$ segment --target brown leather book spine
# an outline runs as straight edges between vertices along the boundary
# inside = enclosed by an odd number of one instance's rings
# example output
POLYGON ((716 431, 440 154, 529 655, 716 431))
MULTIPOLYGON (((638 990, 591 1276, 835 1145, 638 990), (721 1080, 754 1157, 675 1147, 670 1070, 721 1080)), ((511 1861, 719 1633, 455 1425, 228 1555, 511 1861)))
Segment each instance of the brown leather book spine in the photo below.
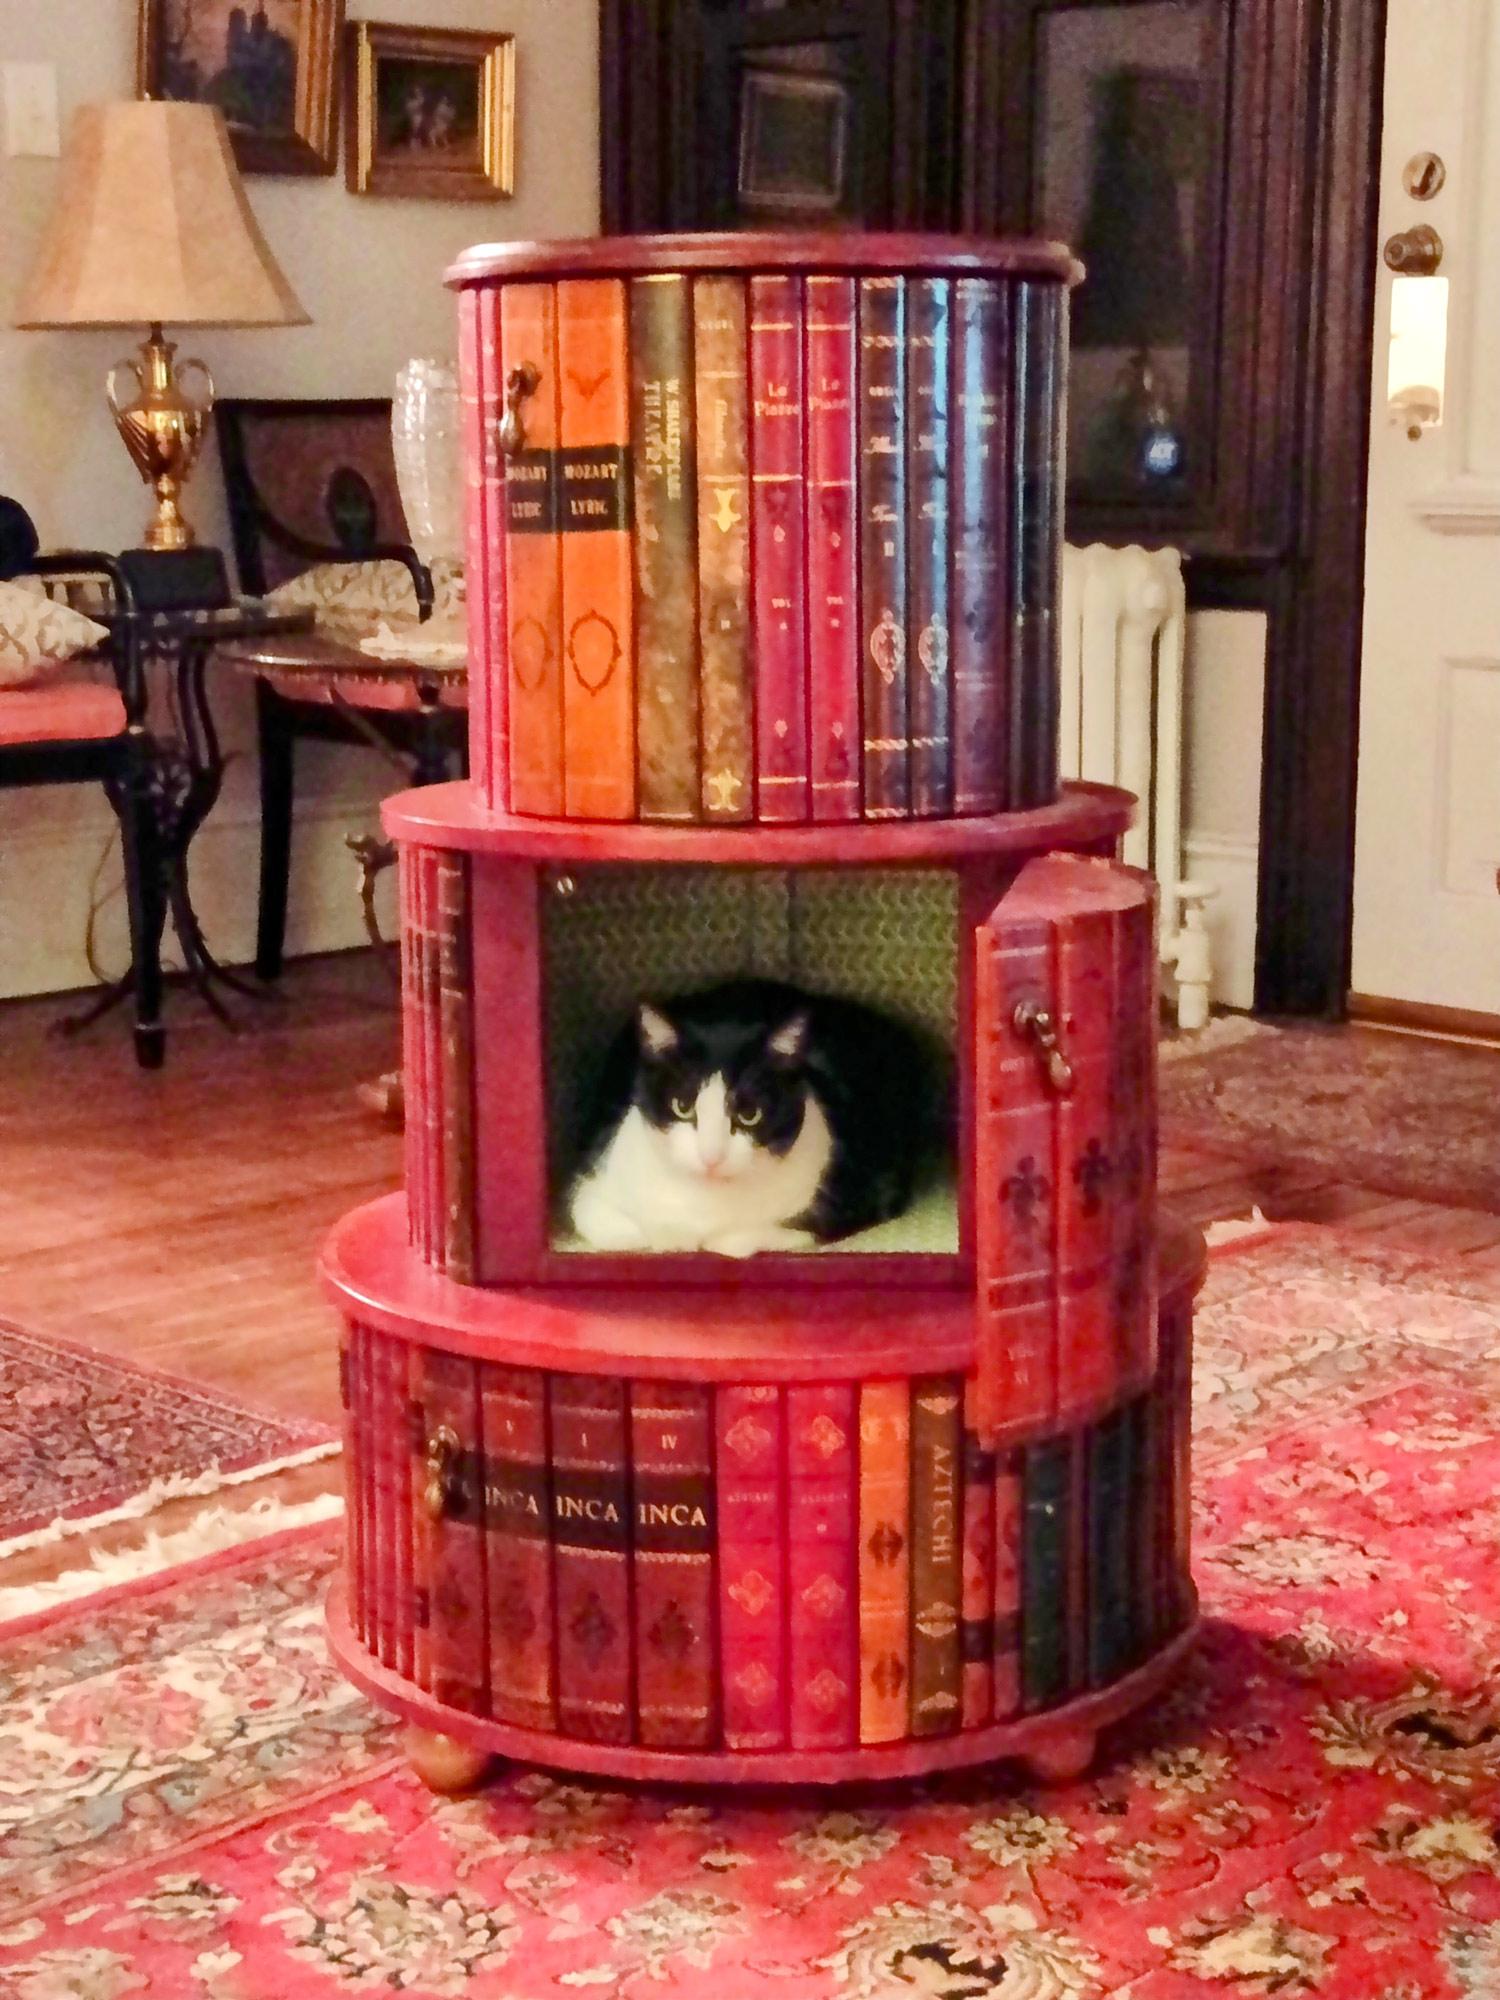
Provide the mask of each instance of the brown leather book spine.
POLYGON ((942 816, 951 812, 953 788, 951 729, 951 487, 952 281, 925 277, 907 281, 907 348, 906 352, 908 559, 908 667, 911 805, 913 816, 942 816))
POLYGON ((755 817, 749 587, 750 487, 748 417, 748 307, 744 280, 733 277, 698 277, 693 284, 698 526, 698 576, 702 809, 706 819, 742 823, 755 817))
POLYGON ((475 1152, 473 1084, 474 1054, 469 877, 468 857, 456 851, 443 851, 438 858, 437 896, 438 999, 443 1079, 441 1092, 444 1196, 442 1269, 459 1282, 472 1283, 475 1276, 475 1152))
POLYGON ((710 1390, 696 1384, 636 1381, 631 1390, 633 1545, 632 1589, 636 1656, 636 1735, 643 1745, 667 1749, 708 1748, 717 1732, 714 1563, 715 1507, 710 1390))
POLYGON ((911 1506, 910 1389, 904 1380, 863 1383, 859 1393, 859 1534, 858 1555, 860 1676, 859 1741, 870 1743, 897 1741, 909 1735, 910 1638, 909 1565, 911 1506))
POLYGON ((563 1734, 591 1741, 628 1743, 632 1736, 633 1647, 630 1596, 630 1526, 628 1416, 625 1383, 619 1379, 555 1374, 549 1378, 558 1725, 563 1734))
POLYGON ((488 1709, 488 1623, 485 1572, 482 1424, 477 1365, 469 1358, 430 1348, 421 1351, 415 1368, 422 1464, 413 1468, 427 1521, 420 1552, 424 1571, 414 1582, 425 1598, 427 1646, 432 1693, 439 1702, 467 1712, 484 1715, 488 1709), (428 1485, 442 1504, 436 1515, 428 1502, 428 1485))
POLYGON ((636 811, 634 597, 626 295, 622 280, 570 278, 557 286, 559 371, 559 489, 563 622, 564 809, 570 817, 609 821, 630 820, 636 811))
POLYGON ((643 819, 691 821, 700 816, 698 638, 694 384, 690 280, 682 274, 654 274, 633 279, 629 288, 632 438, 636 560, 637 728, 640 815, 643 819))
POLYGON ((912 1523, 911 1611, 912 1649, 911 1723, 914 1736, 947 1734, 959 1728, 961 1713, 960 1635, 962 1610, 962 1383, 958 1378, 932 1377, 913 1381, 911 1395, 912 1523))
POLYGON ((492 432, 505 416, 504 381, 513 370, 528 369, 535 377, 535 389, 518 404, 525 437, 519 450, 499 460, 504 472, 502 523, 503 542, 506 688, 508 705, 510 810, 527 816, 558 817, 564 812, 561 564, 558 515, 558 347, 556 290, 550 283, 504 285, 499 296, 501 387, 493 413, 492 432))
POLYGON ((994 1693, 995 1567, 995 1458, 978 1437, 977 1386, 972 1376, 966 1379, 964 1397, 961 1671, 962 1728, 982 1727, 992 1719, 994 1693))
POLYGON ((481 1371, 491 1712, 496 1718, 523 1727, 549 1731, 557 1725, 552 1663, 552 1598, 551 1503, 545 1377, 540 1371, 484 1365, 481 1371))
POLYGON ((904 279, 881 276, 860 279, 859 484, 861 535, 863 770, 863 814, 866 819, 905 817, 910 813, 909 730, 907 635, 906 405, 905 388, 906 304, 904 279))

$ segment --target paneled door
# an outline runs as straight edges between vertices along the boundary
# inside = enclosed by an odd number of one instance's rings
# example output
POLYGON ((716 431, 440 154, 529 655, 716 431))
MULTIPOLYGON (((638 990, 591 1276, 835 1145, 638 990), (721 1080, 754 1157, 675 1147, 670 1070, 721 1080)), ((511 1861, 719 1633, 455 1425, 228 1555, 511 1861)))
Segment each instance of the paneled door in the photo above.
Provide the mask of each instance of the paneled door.
MULTIPOLYGON (((1389 0, 1380 203, 1380 241, 1427 223, 1443 243, 1437 276, 1398 280, 1382 265, 1378 281, 1370 442, 1363 657, 1361 678, 1352 984, 1354 1011, 1429 1010, 1500 1017, 1500 436, 1500 0, 1389 0), (1441 423, 1412 437, 1390 400, 1391 325, 1405 316, 1397 285, 1431 288, 1447 279, 1446 390, 1441 423)), ((1431 289, 1410 295, 1421 319, 1442 299, 1431 289)))

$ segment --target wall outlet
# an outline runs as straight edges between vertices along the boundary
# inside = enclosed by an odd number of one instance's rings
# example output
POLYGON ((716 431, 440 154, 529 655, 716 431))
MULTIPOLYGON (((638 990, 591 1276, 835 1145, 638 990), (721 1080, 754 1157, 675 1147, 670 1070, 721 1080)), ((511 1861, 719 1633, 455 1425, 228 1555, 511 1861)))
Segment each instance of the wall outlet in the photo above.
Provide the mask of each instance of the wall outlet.
POLYGON ((60 131, 56 64, 44 62, 7 62, 0 65, 0 87, 3 91, 6 154, 11 157, 58 157, 60 152, 60 131))

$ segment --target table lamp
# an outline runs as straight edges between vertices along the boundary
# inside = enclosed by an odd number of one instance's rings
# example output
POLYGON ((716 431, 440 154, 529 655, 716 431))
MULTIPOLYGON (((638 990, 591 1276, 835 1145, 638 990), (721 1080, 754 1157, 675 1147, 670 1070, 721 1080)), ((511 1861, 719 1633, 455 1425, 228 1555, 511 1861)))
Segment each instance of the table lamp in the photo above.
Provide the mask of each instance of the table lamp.
POLYGON ((190 547, 195 535, 180 511, 179 495, 190 474, 214 399, 213 380, 201 360, 174 361, 176 346, 163 337, 163 325, 238 327, 304 325, 310 320, 279 269, 256 223, 234 163, 223 115, 211 106, 147 100, 79 106, 70 126, 56 207, 35 269, 22 295, 16 322, 22 328, 95 328, 146 324, 150 330, 138 356, 115 363, 106 378, 106 395, 127 451, 157 500, 143 539, 150 550, 173 551, 190 547))

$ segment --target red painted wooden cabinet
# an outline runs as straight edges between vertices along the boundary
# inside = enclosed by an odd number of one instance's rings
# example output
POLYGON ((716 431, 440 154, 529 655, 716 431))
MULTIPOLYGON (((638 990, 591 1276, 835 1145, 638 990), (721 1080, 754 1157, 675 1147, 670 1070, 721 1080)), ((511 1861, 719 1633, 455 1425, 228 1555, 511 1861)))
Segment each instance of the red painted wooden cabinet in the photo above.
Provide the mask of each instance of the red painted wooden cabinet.
POLYGON ((1159 1230, 1155 1186, 1156 954, 1152 882, 1112 858, 1131 800, 1055 779, 1058 480, 1069 258, 1054 246, 944 238, 727 236, 477 250, 456 267, 469 428, 472 782, 402 795, 385 812, 400 847, 407 1189, 345 1218, 324 1263, 346 1323, 350 1560, 330 1610, 335 1652, 351 1677, 414 1724, 413 1760, 435 1786, 472 1784, 496 1753, 601 1774, 712 1780, 847 1780, 1019 1757, 1044 1776, 1082 1769, 1100 1727, 1150 1696, 1190 1642, 1195 1604, 1188 1563, 1188 1412, 1197 1239, 1159 1230), (946 1138, 904 1216, 805 1255, 597 1254, 570 1237, 565 1210, 591 1076, 633 1005, 747 972, 857 997, 902 1018, 932 1059, 946 1138))

